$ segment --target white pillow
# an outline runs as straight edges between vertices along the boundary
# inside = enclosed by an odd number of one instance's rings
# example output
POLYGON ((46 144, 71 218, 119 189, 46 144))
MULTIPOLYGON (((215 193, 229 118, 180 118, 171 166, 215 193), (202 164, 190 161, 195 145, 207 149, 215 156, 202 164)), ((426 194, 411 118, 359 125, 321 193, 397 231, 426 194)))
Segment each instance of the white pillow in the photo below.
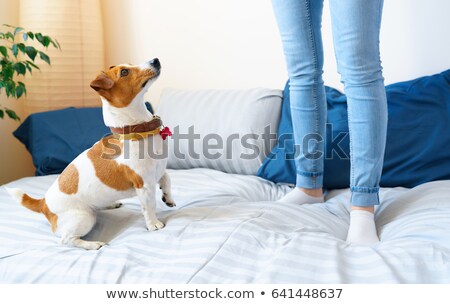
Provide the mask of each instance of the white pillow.
POLYGON ((282 91, 262 88, 243 90, 214 90, 190 91, 171 89, 165 89, 162 93, 156 113, 160 116, 165 126, 169 126, 174 134, 169 138, 168 157, 168 169, 210 168, 229 173, 246 174, 256 174, 262 162, 276 142, 276 133, 279 123, 282 98, 282 91), (190 136, 190 140, 185 138, 190 136))

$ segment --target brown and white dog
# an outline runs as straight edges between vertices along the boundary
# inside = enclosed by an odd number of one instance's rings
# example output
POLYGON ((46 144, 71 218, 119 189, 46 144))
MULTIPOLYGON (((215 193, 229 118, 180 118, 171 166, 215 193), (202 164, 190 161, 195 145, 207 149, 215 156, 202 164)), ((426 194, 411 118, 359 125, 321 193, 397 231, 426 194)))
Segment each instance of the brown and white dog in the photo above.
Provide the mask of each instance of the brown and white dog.
POLYGON ((160 74, 161 66, 157 58, 138 66, 127 65, 111 66, 108 71, 100 73, 90 85, 101 97, 103 109, 104 122, 115 134, 104 138, 82 153, 65 169, 45 194, 45 198, 33 199, 18 188, 7 189, 11 195, 24 206, 33 211, 43 213, 50 223, 53 232, 61 237, 61 243, 86 249, 98 249, 106 244, 98 241, 87 241, 80 239, 92 229, 96 221, 96 211, 102 209, 118 208, 121 204, 116 201, 137 195, 140 201, 147 228, 151 231, 163 228, 164 224, 158 220, 155 213, 156 203, 155 196, 156 186, 158 182, 163 193, 163 201, 172 208, 175 204, 171 196, 169 175, 165 172, 167 159, 162 157, 153 157, 149 155, 162 155, 163 139, 160 133, 161 121, 146 110, 143 95, 160 74), (150 149, 143 153, 142 148, 150 149))

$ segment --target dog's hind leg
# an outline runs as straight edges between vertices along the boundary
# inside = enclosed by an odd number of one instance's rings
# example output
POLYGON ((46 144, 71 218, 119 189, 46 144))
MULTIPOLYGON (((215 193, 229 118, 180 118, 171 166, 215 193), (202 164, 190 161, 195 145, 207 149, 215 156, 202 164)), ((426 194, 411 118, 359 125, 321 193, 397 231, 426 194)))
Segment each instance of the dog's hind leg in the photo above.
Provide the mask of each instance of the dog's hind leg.
POLYGON ((176 204, 172 197, 171 192, 171 183, 170 178, 166 171, 165 171, 163 175, 158 182, 163 193, 162 198, 163 202, 169 207, 173 207, 177 205, 176 204))
POLYGON ((58 216, 58 232, 61 236, 61 243, 70 246, 79 247, 88 250, 96 250, 100 248, 106 244, 104 242, 92 241, 85 241, 80 238, 84 236, 89 233, 94 226, 96 221, 96 213, 91 210, 82 210, 78 209, 65 212, 59 215, 58 216))
POLYGON ((63 239, 62 237, 61 242, 62 243, 71 246, 82 248, 88 250, 97 250, 106 244, 104 242, 94 241, 87 241, 83 240, 79 237, 75 236, 71 236, 63 239))

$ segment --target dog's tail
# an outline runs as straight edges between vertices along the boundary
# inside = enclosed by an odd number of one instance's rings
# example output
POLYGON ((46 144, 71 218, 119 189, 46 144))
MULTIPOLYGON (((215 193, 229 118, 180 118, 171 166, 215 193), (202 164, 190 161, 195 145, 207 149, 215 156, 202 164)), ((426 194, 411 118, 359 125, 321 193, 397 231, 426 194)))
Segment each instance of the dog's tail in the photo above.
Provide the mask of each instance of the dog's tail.
POLYGON ((45 198, 39 199, 35 199, 29 196, 20 189, 16 188, 6 188, 7 192, 18 202, 25 207, 35 212, 44 214, 47 219, 51 225, 52 231, 56 233, 58 216, 49 210, 48 206, 47 206, 45 198))
POLYGON ((26 194, 20 189, 16 188, 6 188, 7 192, 18 202, 22 204, 25 207, 35 212, 39 213, 43 213, 43 208, 45 204, 45 198, 40 199, 36 199, 32 198, 26 194))

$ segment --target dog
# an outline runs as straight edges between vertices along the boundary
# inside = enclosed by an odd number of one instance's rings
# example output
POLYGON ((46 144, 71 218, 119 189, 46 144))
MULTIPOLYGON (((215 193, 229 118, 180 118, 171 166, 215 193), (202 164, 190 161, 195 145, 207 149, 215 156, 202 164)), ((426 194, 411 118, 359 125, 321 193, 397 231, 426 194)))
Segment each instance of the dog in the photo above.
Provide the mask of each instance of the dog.
POLYGON ((144 101, 144 94, 160 75, 161 69, 160 61, 156 58, 138 66, 124 64, 110 67, 107 71, 102 72, 89 84, 100 96, 104 121, 114 134, 103 138, 81 154, 70 163, 48 190, 43 199, 35 199, 16 188, 7 189, 10 194, 25 207, 33 211, 44 214, 51 225, 53 233, 61 237, 61 244, 83 248, 87 250, 97 250, 106 244, 99 241, 88 241, 81 239, 92 229, 96 222, 96 214, 97 210, 116 208, 121 206, 120 200, 138 195, 147 228, 150 232, 163 228, 164 224, 158 220, 155 213, 156 206, 155 191, 158 183, 163 193, 162 199, 170 208, 176 205, 171 195, 170 178, 166 171, 167 157, 151 157, 149 153, 142 153, 143 147, 147 147, 155 155, 163 156, 164 138, 170 133, 161 133, 162 123, 159 117, 152 115, 146 108, 144 101))

